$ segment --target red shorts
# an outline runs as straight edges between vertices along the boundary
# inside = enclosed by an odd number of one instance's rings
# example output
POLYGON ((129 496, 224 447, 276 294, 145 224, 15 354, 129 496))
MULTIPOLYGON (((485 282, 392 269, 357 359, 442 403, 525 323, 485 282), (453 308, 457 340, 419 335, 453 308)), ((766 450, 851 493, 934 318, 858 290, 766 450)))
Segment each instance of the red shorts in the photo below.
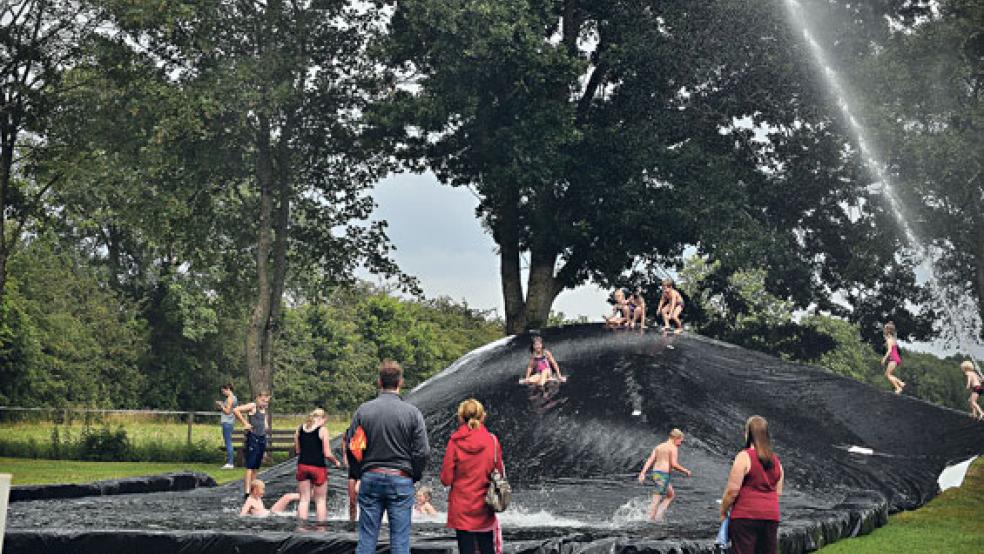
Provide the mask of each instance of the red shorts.
POLYGON ((311 480, 314 486, 320 486, 326 484, 328 477, 327 468, 314 466, 303 464, 297 464, 296 479, 298 482, 311 480))

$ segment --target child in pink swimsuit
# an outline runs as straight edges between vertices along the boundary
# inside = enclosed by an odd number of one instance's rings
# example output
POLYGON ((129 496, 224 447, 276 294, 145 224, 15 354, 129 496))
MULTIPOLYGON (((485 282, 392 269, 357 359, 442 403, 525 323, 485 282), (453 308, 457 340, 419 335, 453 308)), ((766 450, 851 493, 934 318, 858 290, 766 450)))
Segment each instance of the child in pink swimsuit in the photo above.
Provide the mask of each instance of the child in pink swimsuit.
POLYGON ((886 352, 882 360, 882 365, 886 367, 885 375, 894 388, 895 394, 900 394, 907 384, 892 374, 901 364, 901 359, 896 338, 896 328, 893 322, 885 324, 883 333, 885 338, 886 352))

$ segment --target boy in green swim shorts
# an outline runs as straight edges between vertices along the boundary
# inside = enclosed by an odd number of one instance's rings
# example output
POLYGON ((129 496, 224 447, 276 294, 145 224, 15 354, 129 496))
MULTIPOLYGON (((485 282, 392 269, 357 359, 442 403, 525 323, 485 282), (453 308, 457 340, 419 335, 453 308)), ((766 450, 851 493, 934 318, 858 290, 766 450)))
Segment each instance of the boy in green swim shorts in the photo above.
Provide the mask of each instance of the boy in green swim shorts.
POLYGON ((655 522, 663 521, 667 508, 676 496, 671 483, 671 472, 675 470, 691 477, 691 471, 677 464, 678 450, 684 439, 684 433, 678 429, 673 429, 669 434, 668 439, 654 448, 638 477, 640 483, 645 483, 647 471, 651 470, 650 477, 655 487, 652 503, 646 517, 655 522))

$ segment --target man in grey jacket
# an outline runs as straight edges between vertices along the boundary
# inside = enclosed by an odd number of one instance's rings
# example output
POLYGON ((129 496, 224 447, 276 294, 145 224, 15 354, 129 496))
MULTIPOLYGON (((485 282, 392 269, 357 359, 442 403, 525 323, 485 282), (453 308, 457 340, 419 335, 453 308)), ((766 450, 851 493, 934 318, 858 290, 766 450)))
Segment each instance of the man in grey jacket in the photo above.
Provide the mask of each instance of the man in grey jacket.
POLYGON ((357 554, 375 554, 383 512, 387 512, 390 528, 390 549, 393 554, 410 554, 411 515, 415 497, 414 482, 419 481, 427 461, 429 450, 426 428, 422 414, 416 407, 403 401, 399 394, 403 382, 403 370, 397 362, 387 359, 380 364, 378 384, 380 391, 376 399, 363 403, 354 414, 351 427, 354 437, 351 442, 354 455, 361 449, 361 477, 358 501, 360 510, 357 554))

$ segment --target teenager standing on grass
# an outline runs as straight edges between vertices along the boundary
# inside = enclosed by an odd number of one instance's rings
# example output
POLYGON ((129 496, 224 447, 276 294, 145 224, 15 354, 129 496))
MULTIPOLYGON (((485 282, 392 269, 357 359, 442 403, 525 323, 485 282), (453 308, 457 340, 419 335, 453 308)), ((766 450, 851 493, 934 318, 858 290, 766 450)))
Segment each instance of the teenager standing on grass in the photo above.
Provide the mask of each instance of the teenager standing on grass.
POLYGON ((258 470, 261 466, 266 446, 267 431, 270 427, 270 420, 268 411, 269 403, 271 398, 269 392, 261 391, 256 394, 254 401, 237 407, 232 411, 243 425, 246 435, 245 475, 244 479, 245 495, 249 496, 251 483, 256 477, 258 470))
POLYGON ((238 406, 238 401, 233 392, 233 386, 230 382, 221 387, 220 392, 224 396, 224 400, 215 402, 221 411, 220 421, 226 453, 226 462, 222 469, 233 469, 233 445, 232 438, 235 422, 235 416, 232 411, 238 406))

